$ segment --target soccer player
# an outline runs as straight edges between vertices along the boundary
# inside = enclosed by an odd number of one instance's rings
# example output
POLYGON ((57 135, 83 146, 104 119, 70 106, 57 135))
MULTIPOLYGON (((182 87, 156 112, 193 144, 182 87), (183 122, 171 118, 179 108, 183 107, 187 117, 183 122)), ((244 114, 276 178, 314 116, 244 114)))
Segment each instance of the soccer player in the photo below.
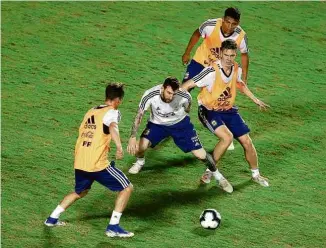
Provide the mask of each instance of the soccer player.
MULTIPOLYGON (((199 118, 203 125, 219 138, 219 141, 215 147, 213 155, 215 161, 219 161, 234 138, 238 140, 244 149, 245 157, 252 171, 252 180, 265 187, 269 186, 268 180, 260 175, 258 167, 258 160, 256 151, 249 134, 249 129, 238 112, 238 108, 234 106, 236 95, 236 87, 262 109, 266 109, 269 106, 254 96, 245 83, 241 79, 242 70, 235 61, 237 53, 237 43, 233 40, 229 39, 222 42, 221 51, 221 59, 213 63, 212 66, 206 68, 196 76, 182 85, 183 89, 188 90, 194 87, 200 87, 201 90, 198 96, 199 110, 199 118)), ((207 169, 201 179, 205 183, 210 183, 211 172, 207 169)))
POLYGON ((190 53, 201 37, 204 39, 200 46, 197 49, 195 54, 187 68, 187 70, 183 82, 193 78, 206 67, 211 65, 211 63, 219 59, 221 44, 225 39, 231 39, 235 41, 239 50, 241 51, 241 62, 243 70, 242 77, 243 82, 247 82, 247 78, 249 62, 247 39, 245 31, 239 26, 241 12, 236 8, 229 8, 225 10, 224 18, 210 19, 204 22, 199 28, 195 30, 189 41, 188 45, 182 57, 182 61, 184 64, 188 64, 190 57, 190 53))
MULTIPOLYGON (((182 57, 182 61, 184 64, 188 64, 190 57, 190 53, 201 37, 204 39, 200 46, 198 47, 194 56, 188 66, 183 81, 184 82, 194 77, 206 67, 211 65, 211 63, 219 59, 221 43, 227 39, 233 39, 236 43, 238 48, 241 52, 241 62, 243 70, 242 77, 243 81, 247 84, 247 79, 249 63, 247 36, 243 29, 239 25, 241 12, 236 8, 229 8, 225 10, 224 18, 210 19, 204 22, 199 28, 195 30, 182 57)), ((228 148, 228 150, 234 150, 233 141, 228 148)))
POLYGON ((191 152, 200 160, 206 163, 212 176, 216 179, 220 187, 226 192, 230 193, 234 190, 231 185, 216 168, 215 162, 210 154, 206 152, 203 148, 192 123, 190 121, 188 114, 191 104, 191 95, 187 92, 179 91, 179 83, 177 79, 172 77, 167 77, 162 85, 158 85, 146 91, 140 102, 138 111, 133 124, 127 150, 131 155, 136 155, 137 159, 133 166, 129 169, 129 173, 136 174, 141 170, 145 163, 144 154, 148 147, 154 147, 164 139, 171 136, 176 144, 184 153, 191 152), (144 113, 150 108, 151 113, 150 118, 145 129, 142 134, 138 145, 136 135, 144 113))
POLYGON ((95 180, 110 190, 119 192, 115 202, 115 207, 110 220, 109 224, 106 229, 106 235, 110 237, 132 237, 134 234, 125 230, 119 226, 120 218, 133 190, 133 186, 125 175, 115 165, 114 160, 109 163, 107 154, 110 150, 110 141, 113 140, 116 146, 116 159, 123 159, 123 151, 120 139, 118 126, 121 116, 118 107, 121 104, 124 94, 123 84, 117 83, 111 83, 106 88, 106 100, 104 105, 100 105, 89 110, 84 117, 79 129, 79 134, 75 148, 75 159, 74 163, 75 175, 75 191, 65 196, 61 202, 46 220, 44 224, 49 227, 66 225, 65 223, 59 220, 61 214, 76 201, 86 196, 95 180))

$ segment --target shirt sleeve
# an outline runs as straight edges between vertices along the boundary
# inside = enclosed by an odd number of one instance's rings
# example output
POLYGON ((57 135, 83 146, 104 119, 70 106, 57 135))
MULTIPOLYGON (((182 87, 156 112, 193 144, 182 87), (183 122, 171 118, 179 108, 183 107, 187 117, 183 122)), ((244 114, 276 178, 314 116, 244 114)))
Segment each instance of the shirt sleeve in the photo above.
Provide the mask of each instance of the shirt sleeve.
POLYGON ((205 87, 210 85, 214 83, 215 79, 216 72, 214 68, 212 67, 206 67, 196 76, 191 79, 195 82, 195 83, 197 87, 205 87))
POLYGON ((189 92, 184 92, 185 94, 184 102, 183 105, 186 110, 189 106, 190 104, 191 106, 192 98, 192 97, 189 92))
POLYGON ((111 126, 109 125, 114 122, 118 124, 120 122, 121 118, 121 114, 119 110, 110 109, 104 116, 103 119, 103 124, 107 126, 111 126))
POLYGON ((151 100, 154 95, 156 95, 156 93, 154 92, 152 92, 148 90, 147 92, 146 90, 142 97, 140 102, 139 107, 141 110, 145 111, 149 108, 151 104, 151 100))
POLYGON ((248 43, 247 35, 245 33, 244 37, 241 42, 240 45, 239 49, 241 53, 247 53, 249 52, 248 43))
POLYGON ((203 39, 204 38, 205 38, 211 35, 216 25, 217 19, 208 19, 208 20, 201 24, 200 28, 199 26, 199 31, 203 39))

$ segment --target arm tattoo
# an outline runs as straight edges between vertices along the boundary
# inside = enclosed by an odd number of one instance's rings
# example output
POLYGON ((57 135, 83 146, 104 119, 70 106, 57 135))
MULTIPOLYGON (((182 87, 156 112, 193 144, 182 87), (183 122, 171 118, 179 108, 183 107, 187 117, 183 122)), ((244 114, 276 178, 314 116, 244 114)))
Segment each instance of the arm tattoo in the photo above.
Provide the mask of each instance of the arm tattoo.
POLYGON ((137 132, 143 116, 144 115, 144 111, 140 109, 139 109, 134 121, 131 131, 131 133, 130 137, 136 137, 137 132))

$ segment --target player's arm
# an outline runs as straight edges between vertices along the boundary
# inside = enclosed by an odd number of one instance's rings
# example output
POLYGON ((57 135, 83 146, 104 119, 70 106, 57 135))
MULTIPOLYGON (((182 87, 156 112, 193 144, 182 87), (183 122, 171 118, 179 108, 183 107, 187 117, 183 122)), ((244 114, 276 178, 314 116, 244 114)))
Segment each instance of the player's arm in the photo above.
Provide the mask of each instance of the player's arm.
POLYGON ((242 80, 247 84, 248 71, 249 65, 249 57, 248 53, 242 53, 241 56, 241 63, 243 71, 242 76, 242 80))
POLYGON ((189 41, 186 49, 182 57, 182 60, 183 64, 188 64, 188 63, 190 59, 190 54, 193 48, 197 43, 199 41, 200 37, 205 38, 209 36, 210 36, 214 29, 216 24, 216 19, 210 19, 202 23, 200 27, 194 31, 189 41))
POLYGON ((138 129, 140 125, 145 112, 150 106, 151 104, 151 96, 155 95, 155 90, 150 89, 145 92, 142 97, 141 101, 140 101, 138 110, 136 115, 134 119, 133 125, 131 129, 131 132, 130 137, 128 143, 127 150, 131 155, 135 155, 138 150, 138 143, 136 138, 138 129))
POLYGON ((180 88, 183 90, 188 91, 193 88, 197 86, 194 81, 195 80, 191 79, 182 84, 180 88))
POLYGON ((237 85, 237 86, 241 92, 251 99, 254 103, 258 105, 261 110, 264 110, 270 107, 270 106, 266 104, 262 101, 260 100, 256 97, 254 95, 247 86, 248 85, 241 80, 238 80, 237 85))
POLYGON ((116 146, 116 159, 122 159, 123 157, 123 150, 120 137, 118 125, 116 122, 111 122, 111 124, 109 126, 109 132, 110 130, 111 137, 114 142, 116 146))
POLYGON ((190 113, 191 106, 192 102, 192 98, 189 92, 185 91, 187 92, 182 93, 184 94, 183 97, 184 95, 183 102, 184 100, 183 106, 186 113, 190 113))
POLYGON ((127 150, 131 155, 135 155, 138 149, 137 136, 137 132, 142 120, 145 111, 140 108, 139 108, 134 120, 133 125, 131 129, 131 132, 130 137, 128 143, 127 150))
POLYGON ((181 89, 184 90, 188 91, 191 89, 195 87, 201 87, 199 88, 205 87, 213 83, 215 79, 215 70, 212 66, 204 68, 198 75, 187 81, 181 85, 181 89))
POLYGON ((197 43, 200 38, 201 34, 200 35, 199 29, 196 29, 193 33, 189 41, 185 51, 182 57, 182 62, 184 65, 188 64, 188 63, 190 59, 190 54, 193 48, 197 43))
POLYGON ((248 41, 246 33, 245 35, 240 44, 240 45, 239 49, 241 53, 241 57, 242 73, 242 82, 243 80, 246 84, 248 83, 247 79, 248 79, 249 59, 249 54, 248 41))

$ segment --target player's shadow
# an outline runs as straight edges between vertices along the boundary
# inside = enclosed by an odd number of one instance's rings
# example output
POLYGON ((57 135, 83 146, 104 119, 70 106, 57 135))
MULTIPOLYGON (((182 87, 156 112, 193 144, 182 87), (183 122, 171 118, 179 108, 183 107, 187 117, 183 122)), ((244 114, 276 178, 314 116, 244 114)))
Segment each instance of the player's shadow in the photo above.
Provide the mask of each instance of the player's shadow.
POLYGON ((143 167, 142 172, 149 171, 156 174, 161 174, 162 171, 167 170, 170 168, 175 167, 180 167, 193 166, 196 161, 201 164, 202 164, 203 168, 205 168, 205 164, 200 161, 195 157, 194 156, 190 157, 182 157, 182 155, 181 154, 180 158, 176 158, 166 159, 167 158, 161 159, 157 158, 155 161, 153 160, 150 161, 143 167))
POLYGON ((218 230, 214 230, 204 229, 201 227, 197 227, 195 228, 194 228, 191 232, 196 235, 203 237, 207 237, 209 236, 216 235, 216 231, 218 230))
POLYGON ((113 244, 109 242, 102 242, 98 243, 95 247, 96 248, 126 248, 126 246, 120 245, 117 244, 113 242, 113 244))
POLYGON ((43 229, 43 235, 45 242, 44 240, 43 246, 44 248, 59 247, 60 247, 60 238, 57 238, 54 234, 52 228, 51 228, 44 226, 43 229))
MULTIPOLYGON (((199 187, 196 189, 186 190, 184 191, 180 190, 158 191, 153 192, 151 191, 146 192, 137 202, 132 202, 124 212, 125 217, 131 216, 130 217, 136 216, 137 217, 141 217, 145 219, 155 219, 155 221, 159 221, 164 222, 169 221, 169 218, 173 218, 173 216, 166 216, 162 210, 169 208, 173 208, 176 206, 195 205, 200 204, 203 198, 220 197, 227 197, 227 193, 225 193, 216 186, 209 188, 203 187, 199 187)), ((108 212, 104 212, 99 214, 90 214, 79 219, 81 220, 108 219, 108 212)), ((92 212, 94 207, 93 205, 86 206, 91 210, 86 212, 92 212)), ((103 196, 99 196, 99 199, 103 199, 103 196)))
POLYGON ((248 180, 244 181, 235 185, 234 183, 233 186, 234 191, 240 191, 245 188, 249 186, 254 184, 255 183, 251 180, 248 180))

